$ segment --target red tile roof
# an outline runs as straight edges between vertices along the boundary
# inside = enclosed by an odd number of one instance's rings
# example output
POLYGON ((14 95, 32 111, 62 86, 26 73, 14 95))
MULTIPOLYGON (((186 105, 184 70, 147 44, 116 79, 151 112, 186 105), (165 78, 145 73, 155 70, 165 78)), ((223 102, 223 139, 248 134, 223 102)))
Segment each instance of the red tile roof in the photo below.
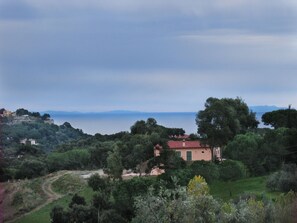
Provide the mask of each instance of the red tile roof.
POLYGON ((204 145, 199 141, 198 140, 194 141, 174 141, 170 140, 172 141, 168 141, 168 145, 170 149, 179 149, 186 148, 184 149, 191 148, 209 148, 209 146, 205 145, 204 145))

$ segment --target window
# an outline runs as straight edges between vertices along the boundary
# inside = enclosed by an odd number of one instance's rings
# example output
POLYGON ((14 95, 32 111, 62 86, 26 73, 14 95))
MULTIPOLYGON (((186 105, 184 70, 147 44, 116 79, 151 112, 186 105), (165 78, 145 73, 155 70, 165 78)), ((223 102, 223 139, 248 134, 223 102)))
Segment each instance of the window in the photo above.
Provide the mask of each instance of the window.
POLYGON ((204 151, 201 152, 204 153, 204 151))
POLYGON ((192 159, 192 151, 188 151, 186 152, 187 158, 186 156, 187 160, 187 161, 191 161, 192 159))
POLYGON ((177 156, 180 157, 181 157, 181 151, 176 151, 177 156))

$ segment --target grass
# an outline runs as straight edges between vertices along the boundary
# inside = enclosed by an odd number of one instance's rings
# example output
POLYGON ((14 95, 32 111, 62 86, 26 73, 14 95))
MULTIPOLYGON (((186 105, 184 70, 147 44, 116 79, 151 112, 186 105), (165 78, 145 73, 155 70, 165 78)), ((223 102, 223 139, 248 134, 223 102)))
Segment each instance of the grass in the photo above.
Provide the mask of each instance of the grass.
POLYGON ((72 175, 70 174, 66 174, 54 182, 53 181, 52 187, 54 191, 60 194, 74 193, 81 190, 86 184, 79 176, 72 175))
POLYGON ((38 222, 46 223, 50 223, 50 213, 53 207, 57 205, 61 206, 62 207, 67 208, 71 200, 74 193, 77 192, 79 195, 84 197, 87 203, 90 203, 94 194, 93 190, 89 187, 88 187, 84 181, 79 178, 79 177, 67 174, 67 175, 61 177, 56 181, 53 184, 53 190, 61 194, 65 194, 65 196, 47 205, 39 210, 28 215, 23 217, 15 222, 16 223, 40 223, 38 222))
POLYGON ((252 193, 257 195, 258 196, 265 196, 272 199, 277 197, 280 193, 278 192, 271 192, 267 190, 266 185, 267 176, 262 176, 264 177, 255 177, 234 181, 224 182, 220 181, 212 183, 210 186, 210 192, 215 198, 219 198, 225 201, 227 201, 230 199, 234 199, 238 197, 240 195, 244 193, 252 193))
POLYGON ((46 197, 44 193, 41 188, 42 180, 41 178, 37 178, 35 179, 22 181, 20 185, 16 187, 18 187, 17 191, 14 195, 12 199, 12 204, 15 208, 16 209, 21 211, 19 212, 24 212, 29 211, 33 209, 40 204, 41 204, 45 201, 46 197))
POLYGON ((57 205, 64 207, 67 207, 69 202, 71 201, 71 195, 66 195, 66 196, 58 200, 53 202, 39 210, 28 215, 14 222, 17 223, 40 223, 38 222, 46 223, 50 223, 50 213, 52 208, 57 205))

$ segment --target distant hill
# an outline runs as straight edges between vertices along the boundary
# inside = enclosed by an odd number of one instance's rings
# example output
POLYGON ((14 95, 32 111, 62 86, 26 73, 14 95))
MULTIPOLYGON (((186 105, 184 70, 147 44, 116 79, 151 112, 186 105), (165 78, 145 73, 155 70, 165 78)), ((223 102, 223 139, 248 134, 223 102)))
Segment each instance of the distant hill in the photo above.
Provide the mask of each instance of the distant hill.
POLYGON ((90 135, 85 134, 82 130, 73 128, 70 123, 66 122, 61 125, 56 125, 50 117, 50 115, 48 114, 42 116, 37 112, 30 112, 24 109, 19 109, 15 112, 7 112, 1 116, 1 123, 0 121, 1 133, 0 138, 5 150, 5 151, 10 150, 15 151, 21 145, 21 141, 25 142, 29 140, 33 140, 39 148, 46 152, 48 152, 54 149, 58 146, 75 140, 79 140, 87 137, 90 135))

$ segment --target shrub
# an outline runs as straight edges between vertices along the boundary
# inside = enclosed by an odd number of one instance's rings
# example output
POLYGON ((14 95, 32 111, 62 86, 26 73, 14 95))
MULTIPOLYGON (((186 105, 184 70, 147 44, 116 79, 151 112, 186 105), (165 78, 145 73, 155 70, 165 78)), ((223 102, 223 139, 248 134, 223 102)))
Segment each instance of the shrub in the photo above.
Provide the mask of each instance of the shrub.
POLYGON ((44 175, 47 171, 45 164, 43 162, 36 160, 25 160, 21 165, 19 169, 16 173, 16 178, 21 179, 28 178, 32 178, 44 175))
POLYGON ((199 175, 200 176, 196 176, 191 180, 190 181, 187 188, 189 194, 194 196, 207 195, 209 192, 209 188, 204 178, 199 175))
POLYGON ((247 169, 243 163, 239 161, 229 160, 225 160, 227 161, 224 161, 219 165, 220 179, 225 181, 232 180, 237 180, 243 178, 247 176, 247 169))
POLYGON ((89 187, 91 187, 94 191, 105 190, 106 186, 106 184, 105 180, 100 177, 99 174, 95 174, 93 175, 88 179, 88 183, 89 187))
POLYGON ((192 175, 191 177, 198 175, 202 176, 206 181, 208 183, 210 183, 218 179, 219 177, 219 170, 217 165, 211 162, 205 161, 194 161, 189 168, 191 169, 192 175))
POLYGON ((268 179, 266 183, 267 188, 268 188, 273 191, 278 191, 287 192, 291 190, 295 191, 296 193, 297 189, 297 168, 296 164, 285 164, 280 171, 277 172, 271 175, 268 179))

